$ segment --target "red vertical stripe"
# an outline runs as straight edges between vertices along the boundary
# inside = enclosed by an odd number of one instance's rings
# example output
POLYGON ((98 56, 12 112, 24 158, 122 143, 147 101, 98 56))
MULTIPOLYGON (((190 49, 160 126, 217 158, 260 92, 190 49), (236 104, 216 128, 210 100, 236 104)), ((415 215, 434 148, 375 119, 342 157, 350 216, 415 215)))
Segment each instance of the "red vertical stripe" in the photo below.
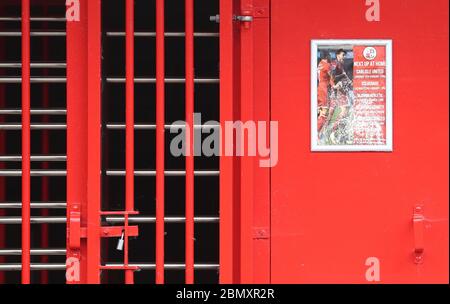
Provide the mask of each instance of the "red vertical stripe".
POLYGON ((186 247, 185 257, 186 261, 186 267, 185 274, 186 284, 194 284, 194 139, 193 115, 194 111, 194 0, 186 0, 185 14, 186 48, 186 98, 186 110, 185 108, 186 119, 187 148, 186 155, 186 233, 185 237, 186 247))
POLYGON ((22 274, 21 276, 23 284, 30 284, 30 0, 22 0, 22 274))
POLYGON ((164 195, 165 145, 165 94, 165 62, 164 19, 164 0, 157 0, 156 5, 156 89, 157 93, 156 100, 156 173, 156 284, 164 284, 164 195))
MULTIPOLYGON (((224 155, 225 149, 222 141, 220 163, 220 255, 220 284, 227 284, 233 283, 233 268, 235 264, 233 258, 234 251, 233 240, 234 227, 233 222, 234 202, 233 173, 233 158, 224 155)), ((220 101, 220 121, 222 130, 225 130, 225 121, 233 121, 233 84, 234 80, 233 75, 233 64, 234 60, 233 55, 233 24, 232 20, 233 10, 233 1, 220 1, 220 101)))
MULTIPOLYGON (((134 0, 126 0, 126 211, 128 212, 133 211, 134 207, 134 0)), ((129 261, 128 252, 129 247, 128 232, 126 228, 125 230, 124 265, 128 266, 129 261)), ((127 284, 133 283, 133 270, 125 270, 125 280, 127 284)), ((128 226, 128 213, 125 216, 125 228, 128 226)))

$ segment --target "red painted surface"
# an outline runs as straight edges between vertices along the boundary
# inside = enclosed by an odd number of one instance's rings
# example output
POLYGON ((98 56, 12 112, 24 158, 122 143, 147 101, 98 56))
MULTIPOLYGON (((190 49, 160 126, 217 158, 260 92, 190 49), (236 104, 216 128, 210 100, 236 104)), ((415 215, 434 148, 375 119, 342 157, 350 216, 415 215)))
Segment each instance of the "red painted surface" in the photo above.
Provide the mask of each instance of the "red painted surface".
POLYGON ((164 0, 157 0, 156 3, 156 87, 156 173, 156 283, 160 284, 164 283, 164 230, 165 222, 164 224, 165 188, 165 178, 164 174, 165 168, 165 92, 165 40, 164 36, 165 28, 164 24, 165 20, 164 15, 164 0))
POLYGON ((381 1, 381 22, 366 22, 364 1, 272 1, 271 40, 271 119, 279 121, 279 164, 271 171, 272 235, 271 274, 272 283, 365 283, 366 261, 368 257, 380 258, 381 283, 448 283, 448 164, 448 0, 420 1, 381 1), (393 53, 394 152, 388 153, 310 153, 310 40, 326 38, 393 39, 393 53), (417 204, 422 204, 425 218, 423 264, 414 263, 413 211, 417 204))
MULTIPOLYGON (((125 180, 126 186, 126 211, 130 212, 134 210, 134 0, 127 0, 126 3, 126 83, 126 176, 125 180)), ((128 229, 125 229, 124 242, 124 266, 129 267, 129 246, 128 229)), ((129 269, 125 271, 125 284, 132 284, 134 279, 133 271, 129 269)), ((129 218, 128 214, 125 214, 125 227, 128 228, 129 218)))
POLYGON ((22 263, 21 280, 22 284, 30 284, 31 271, 30 244, 31 233, 30 232, 31 228, 30 221, 31 214, 30 205, 30 189, 31 185, 30 180, 30 152, 30 101, 30 15, 30 0, 22 0, 21 5, 21 24, 22 36, 21 40, 22 48, 22 163, 22 182, 21 186, 22 190, 22 228, 21 232, 22 242, 22 263))
POLYGON ((185 41, 186 47, 185 53, 186 69, 186 109, 185 107, 186 134, 189 134, 186 161, 186 227, 185 238, 186 248, 185 257, 186 261, 185 278, 186 284, 194 284, 194 125, 193 117, 194 113, 194 0, 185 0, 185 25, 186 37, 185 41))

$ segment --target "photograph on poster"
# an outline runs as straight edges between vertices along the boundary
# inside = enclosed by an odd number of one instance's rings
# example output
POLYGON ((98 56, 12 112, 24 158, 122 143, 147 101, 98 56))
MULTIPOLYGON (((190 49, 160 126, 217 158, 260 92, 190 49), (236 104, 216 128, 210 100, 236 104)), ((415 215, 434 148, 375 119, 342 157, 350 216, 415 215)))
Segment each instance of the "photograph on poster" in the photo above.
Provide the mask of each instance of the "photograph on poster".
POLYGON ((312 63, 311 70, 311 138, 313 151, 392 151, 392 45, 390 40, 313 40, 311 44, 312 63))

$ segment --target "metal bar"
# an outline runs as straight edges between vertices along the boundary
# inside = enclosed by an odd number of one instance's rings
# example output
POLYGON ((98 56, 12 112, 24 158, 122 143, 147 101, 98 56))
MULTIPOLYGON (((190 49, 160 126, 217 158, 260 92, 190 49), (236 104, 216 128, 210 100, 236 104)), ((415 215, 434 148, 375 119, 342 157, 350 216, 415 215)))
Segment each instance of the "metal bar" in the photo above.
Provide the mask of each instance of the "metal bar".
MULTIPOLYGON (((63 224, 67 222, 66 217, 60 216, 59 217, 53 216, 48 216, 44 217, 40 216, 31 217, 31 224, 63 224)), ((156 217, 134 216, 129 216, 129 224, 156 224, 156 217)), ((215 224, 219 222, 219 217, 195 217, 193 221, 197 224, 215 224)), ((0 217, 0 224, 10 225, 23 223, 21 217, 16 217, 12 216, 8 217, 6 216, 4 217, 0 217)), ((125 218, 122 216, 105 216, 105 222, 109 224, 122 224, 125 222, 125 218)), ((164 217, 164 223, 173 224, 181 224, 185 223, 185 217, 164 217)))
MULTIPOLYGON (((206 38, 219 37, 219 33, 209 32, 195 32, 194 35, 195 38, 206 38)), ((181 38, 185 37, 185 33, 183 32, 165 32, 164 35, 166 38, 177 37, 181 38)), ((135 32, 134 35, 136 37, 156 37, 156 32, 135 32)), ((126 33, 122 32, 107 32, 106 35, 108 37, 124 37, 126 33)))
MULTIPOLYGON (((156 124, 135 124, 135 130, 156 130, 156 124)), ((125 129, 125 124, 121 124, 120 123, 116 124, 107 124, 107 129, 114 130, 121 130, 125 129)), ((216 129, 221 128, 219 124, 216 125, 194 125, 195 130, 196 129, 208 129, 208 130, 212 128, 216 129)), ((172 125, 165 125, 165 130, 169 130, 172 128, 179 128, 183 129, 187 126, 184 124, 174 124, 172 125)))
MULTIPOLYGON (((87 248, 86 252, 87 262, 87 283, 100 283, 101 241, 100 237, 101 183, 101 86, 101 60, 102 56, 101 51, 101 27, 102 17, 100 0, 84 0, 82 4, 85 10, 84 14, 87 14, 87 46, 86 50, 87 56, 87 106, 87 139, 88 143, 87 150, 87 199, 85 207, 87 211, 85 216, 87 228, 87 248)), ((78 81, 75 77, 72 81, 78 81)), ((74 142, 78 139, 73 138, 74 142)))
POLYGON ((22 180, 22 227, 21 231, 22 243, 22 265, 21 280, 22 284, 30 284, 30 216, 31 218, 30 209, 30 124, 30 19, 30 0, 22 0, 22 18, 21 22, 22 38, 22 93, 22 180))
MULTIPOLYGON (((128 213, 134 210, 134 0, 126 0, 126 51, 126 145, 125 150, 126 148, 126 192, 125 209, 128 213)), ((125 214, 124 249, 124 266, 128 268, 129 260, 129 247, 128 224, 129 215, 125 214)), ((133 284, 134 280, 134 270, 127 269, 125 272, 125 284, 133 284)))
POLYGON ((165 235, 164 226, 164 216, 165 196, 164 192, 165 186, 165 118, 165 32, 164 24, 165 6, 165 0, 156 0, 156 96, 156 122, 157 126, 156 135, 156 284, 164 284, 164 239, 165 235))
MULTIPOLYGON (((30 20, 32 22, 65 22, 66 20, 66 18, 56 17, 31 17, 30 20)), ((3 22, 19 22, 22 20, 21 17, 0 17, 0 21, 3 22)))
MULTIPOLYGON (((31 249, 30 252, 32 256, 64 256, 66 253, 66 249, 51 249, 45 248, 47 249, 31 249)), ((0 249, 0 256, 18 256, 22 255, 22 250, 20 249, 0 249)))
MULTIPOLYGON (((30 265, 30 270, 33 271, 42 271, 46 270, 51 271, 55 271, 62 270, 60 271, 66 270, 66 265, 64 264, 34 264, 34 263, 30 265)), ((22 266, 19 264, 0 264, 0 271, 22 271, 22 266)))
MULTIPOLYGON (((57 162, 63 162, 67 160, 67 157, 63 155, 31 155, 30 160, 33 162, 46 162, 50 161, 57 162)), ((21 155, 17 156, 11 156, 7 155, 5 156, 0 156, 0 162, 20 162, 22 161, 22 157, 21 155)))
MULTIPOLYGON (((29 206, 33 209, 65 209, 67 205, 65 202, 31 202, 29 206)), ((22 203, 20 202, 0 202, 0 209, 21 209, 22 207, 22 203)))
MULTIPOLYGON (((30 112, 31 115, 65 115, 67 114, 67 110, 65 109, 31 109, 30 112)), ((23 110, 19 109, 0 109, 0 115, 21 115, 23 110)))
MULTIPOLYGON (((30 38, 31 37, 64 37, 66 36, 66 32, 54 31, 34 31, 29 33, 30 38)), ((0 33, 0 37, 20 37, 22 36, 22 32, 8 31, 3 31, 1 32, 0 33)))
MULTIPOLYGON (((31 77, 31 83, 66 83, 66 77, 31 77)), ((193 81, 197 84, 219 84, 220 80, 217 78, 197 78, 193 81)), ((12 84, 17 83, 21 83, 21 78, 15 77, 0 77, 0 83, 12 84)), ((134 81, 137 84, 156 83, 158 79, 154 78, 135 78, 134 81)), ((168 84, 184 84, 186 79, 182 78, 167 78, 163 81, 168 84)), ((106 78, 106 83, 126 83, 126 78, 122 77, 110 77, 106 78)))
MULTIPOLYGON (((48 123, 44 124, 40 123, 32 123, 31 126, 31 130, 65 130, 67 127, 67 125, 63 123, 48 123)), ((21 124, 13 123, 0 124, 0 130, 21 130, 21 124)), ((156 124, 135 124, 135 130, 156 130, 156 124)), ((118 123, 116 124, 107 124, 107 129, 114 130, 125 130, 126 126, 127 125, 118 123)), ((208 129, 208 130, 212 128, 216 129, 220 128, 220 125, 195 125, 194 128, 197 129, 208 129)), ((165 129, 169 131, 172 127, 175 128, 185 128, 185 125, 172 124, 174 125, 165 125, 165 129)))
MULTIPOLYGON (((29 173, 27 173, 23 176, 39 177, 48 176, 59 177, 66 176, 67 172, 66 170, 52 170, 34 169, 30 171, 29 169, 24 168, 22 169, 29 173)), ((0 170, 0 176, 9 177, 21 177, 22 175, 22 170, 14 170, 2 169, 4 170, 0 170)), ((22 160, 22 166, 24 162, 22 160)), ((27 201, 29 207, 29 200, 28 202, 27 201)), ((26 206, 23 207, 27 208, 26 206)))
MULTIPOLYGON (((87 48, 87 10, 86 5, 93 0, 86 1, 80 1, 80 22, 66 22, 67 40, 67 110, 67 176, 66 180, 67 186, 67 214, 80 214, 80 225, 86 223, 86 212, 81 213, 80 210, 86 210, 87 204, 87 175, 86 171, 87 163, 87 154, 88 144, 86 138, 88 133, 86 120, 88 103, 87 102, 87 48), (86 46, 80 49, 81 45, 86 46)), ((66 242, 67 253, 66 255, 67 261, 71 259, 80 261, 79 268, 79 280, 71 279, 66 280, 67 284, 87 283, 88 271, 87 264, 92 256, 87 256, 87 246, 86 242, 80 242, 80 246, 72 246, 70 243, 70 236, 72 232, 69 220, 66 226, 67 233, 66 242)))
MULTIPOLYGON (((66 68, 66 63, 62 63, 52 62, 53 63, 48 62, 44 62, 40 63, 34 62, 35 63, 31 63, 30 66, 32 68, 47 68, 62 69, 66 68)), ((19 63, 13 63, 1 62, 0 64, 0 68, 21 68, 23 64, 19 63)))
MULTIPOLYGON (((194 81, 197 84, 217 84, 221 81, 217 78, 195 78, 194 81)), ((135 78, 134 82, 140 84, 151 83, 157 83, 157 78, 159 77, 153 78, 145 78, 141 77, 139 78, 135 78)), ((165 80, 164 78, 164 83, 171 84, 184 84, 186 80, 184 79, 186 78, 166 78, 165 80)), ((106 82, 111 83, 125 83, 126 79, 122 77, 108 77, 107 79, 106 77, 106 82)))
MULTIPOLYGON (((143 224, 148 223, 152 224, 157 222, 155 217, 149 217, 141 216, 139 217, 130 217, 128 222, 135 224, 143 224)), ((214 224, 219 223, 219 217, 194 217, 193 219, 195 224, 214 224)), ((165 217, 164 222, 170 224, 182 224, 186 222, 185 217, 165 217)), ((109 217, 105 217, 105 221, 109 224, 120 224, 124 222, 124 217, 115 217, 111 216, 109 217)))
POLYGON ((186 217, 185 240, 185 261, 186 265, 185 274, 185 284, 194 284, 194 130, 193 126, 194 122, 193 118, 194 112, 194 0, 185 0, 185 29, 186 33, 185 46, 185 63, 186 79, 185 94, 186 104, 185 115, 187 140, 186 171, 186 184, 185 193, 186 197, 185 208, 186 217))
MULTIPOLYGON (((253 271, 254 267, 253 242, 253 215, 254 211, 253 204, 253 194, 255 193, 254 184, 254 158, 249 156, 244 156, 240 158, 240 179, 241 183, 240 190, 240 225, 240 283, 245 284, 250 284, 254 283, 253 271)), ((241 70, 240 75, 240 119, 243 121, 254 121, 254 89, 253 76, 254 66, 253 62, 254 58, 253 41, 253 27, 248 27, 241 23, 240 40, 240 48, 245 51, 240 52, 240 66, 241 70)), ((242 5, 251 5, 249 0, 244 0, 242 5)))
MULTIPOLYGON (((235 266, 234 257, 234 230, 233 219, 235 195, 233 184, 235 182, 234 177, 234 162, 232 157, 221 156, 220 159, 220 182, 219 193, 220 201, 219 205, 220 211, 220 238, 219 253, 220 265, 219 280, 221 284, 230 284, 234 282, 234 274, 233 270, 235 266)), ((234 109, 233 103, 234 97, 234 71, 235 59, 233 55, 234 51, 234 39, 233 35, 234 31, 232 19, 233 15, 233 1, 220 1, 220 58, 220 120, 221 126, 224 130, 226 121, 234 121, 233 113, 234 109)), ((225 148, 222 144, 221 149, 221 155, 225 155, 225 148)))
MULTIPOLYGON (((161 170, 161 174, 164 178, 164 176, 171 177, 183 177, 186 175, 186 171, 182 170, 167 170, 163 172, 161 170)), ((156 170, 135 170, 134 174, 136 177, 151 176, 158 176, 158 169, 156 170)), ((220 171, 208 170, 197 170, 193 172, 195 176, 209 176, 211 177, 220 175, 220 171)), ((109 176, 125 176, 126 171, 122 170, 107 170, 106 175, 109 176)))
MULTIPOLYGON (((30 125, 30 129, 33 130, 66 130, 67 126, 65 123, 50 123, 46 124, 40 123, 34 123, 30 125)), ((0 130, 22 130, 22 124, 14 123, 8 123, 4 124, 0 124, 0 130)))
MULTIPOLYGON (((66 270, 66 264, 31 264, 31 271, 40 271, 44 270, 55 271, 62 271, 66 270)), ((148 263, 130 263, 129 266, 132 267, 136 267, 143 270, 156 270, 156 264, 148 263)), ((0 264, 0 271, 21 271, 22 268, 20 264, 0 264)), ((197 270, 218 270, 221 265, 215 264, 195 264, 194 267, 197 270)), ((184 270, 186 265, 182 264, 165 264, 164 267, 168 270, 184 270)), ((123 269, 124 265, 122 264, 106 264, 105 267, 123 269)))
MULTIPOLYGON (((66 83, 66 77, 33 77, 29 79, 32 84, 43 83, 66 83)), ((7 84, 18 84, 22 83, 22 79, 18 77, 0 77, 0 83, 7 84)))
MULTIPOLYGON (((4 201, 6 198, 6 178, 0 176, 0 201, 4 201)), ((0 132, 0 155, 6 154, 6 132, 0 132)), ((2 85, 4 86, 0 86, 0 108, 6 107, 6 86, 2 85)), ((0 226, 0 248, 5 248, 6 244, 6 226, 0 226)), ((6 49, 6 38, 0 38, 0 60, 4 60, 5 53, 6 49)), ((5 273, 0 272, 0 285, 5 282, 5 273)), ((6 210, 0 210, 0 216, 7 216, 6 210)), ((0 170, 5 168, 6 164, 4 162, 0 162, 0 170)), ((0 125, 5 121, 5 117, 0 115, 0 125)), ((0 264, 5 263, 5 258, 0 256, 0 264)), ((3 74, 4 70, 0 69, 0 73, 3 74)), ((3 7, 0 3, 0 11, 3 7)), ((0 29, 2 29, 2 25, 0 25, 0 29)))
MULTIPOLYGON (((63 177, 67 175, 68 170, 54 170, 32 169, 31 172, 31 177, 41 177, 46 176, 59 177, 63 177)), ((7 177, 18 177, 22 176, 22 170, 6 169, 2 169, 0 172, 0 176, 7 177)), ((220 175, 220 171, 210 170, 196 170, 193 175, 197 176, 212 177, 220 175)), ((148 176, 157 176, 158 170, 135 170, 133 174, 137 177, 148 176)), ((162 172, 163 176, 174 177, 182 177, 186 175, 185 171, 181 170, 169 170, 162 172)), ((127 171, 123 170, 107 170, 106 173, 107 176, 125 176, 127 171)))

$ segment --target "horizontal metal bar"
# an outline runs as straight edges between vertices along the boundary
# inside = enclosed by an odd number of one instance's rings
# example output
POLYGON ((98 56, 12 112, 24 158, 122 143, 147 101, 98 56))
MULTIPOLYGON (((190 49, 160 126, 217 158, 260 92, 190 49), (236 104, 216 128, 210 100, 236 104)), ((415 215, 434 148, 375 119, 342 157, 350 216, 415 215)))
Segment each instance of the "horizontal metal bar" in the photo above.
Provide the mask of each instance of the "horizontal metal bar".
MULTIPOLYGON (((151 263, 131 263, 127 266, 134 267, 136 267, 142 270, 155 270, 156 266, 155 264, 151 263)), ((194 267, 197 270, 219 270, 220 265, 216 264, 195 264, 194 267)), ((167 270, 184 270, 185 268, 185 264, 165 264, 164 267, 167 270)), ((107 264, 104 266, 109 267, 124 267, 124 265, 122 264, 110 263, 112 264, 107 264)))
MULTIPOLYGON (((197 176, 219 176, 220 172, 221 171, 209 170, 196 170, 198 171, 194 171, 194 175, 197 176)), ((156 171, 154 170, 136 170, 134 173, 135 176, 156 176, 156 171)), ((165 171, 165 176, 172 177, 181 176, 185 176, 186 172, 181 170, 175 170, 171 171, 165 171)), ((106 173, 107 176, 125 176, 125 170, 108 170, 106 173)))
MULTIPOLYGON (((66 270, 66 265, 64 264, 46 264, 42 263, 38 264, 33 264, 33 262, 30 266, 30 267, 32 271, 39 271, 46 270, 53 271, 62 270, 66 270)), ((0 264, 0 271, 21 271, 23 265, 19 264, 0 264)))
MULTIPOLYGON (((67 64, 62 62, 60 63, 52 62, 54 63, 38 63, 34 62, 36 63, 31 63, 30 66, 32 68, 53 68, 62 69, 67 67, 67 64)), ((4 63, 0 63, 0 68, 21 68, 23 64, 19 63, 6 63, 2 62, 4 63)))
MULTIPOLYGON (((35 217, 31 217, 31 224, 61 224, 66 223, 66 217, 48 217, 39 216, 35 217)), ((151 224, 156 222, 156 217, 134 216, 130 216, 129 221, 131 223, 140 224, 146 223, 151 224)), ((6 224, 10 225, 23 223, 21 217, 5 216, 0 218, 0 224, 6 224)), ((194 219, 195 223, 209 224, 218 223, 220 219, 217 217, 197 217, 194 219)), ((124 222, 124 217, 116 216, 108 216, 104 218, 107 224, 119 224, 124 222)), ((182 217, 166 217, 164 222, 171 224, 184 223, 186 218, 182 217)))
MULTIPOLYGON (((67 110, 65 109, 31 109, 30 112, 31 115, 65 115, 67 114, 67 110)), ((23 110, 19 109, 0 109, 0 115, 21 115, 23 110)))
MULTIPOLYGON (((139 217, 130 217, 129 220, 130 223, 138 224, 139 223, 155 223, 157 218, 153 217, 147 217, 141 216, 139 217)), ((195 217, 194 220, 195 223, 200 223, 204 224, 208 223, 219 223, 220 219, 219 217, 195 217)), ((110 224, 119 224, 124 222, 124 217, 110 216, 105 218, 105 221, 110 224)), ((178 223, 185 223, 185 217, 166 217, 164 221, 167 223, 175 224, 178 223)))
MULTIPOLYGON (((67 126, 65 123, 35 123, 30 126, 31 130, 66 130, 67 126)), ((19 123, 7 123, 5 124, 0 124, 0 130, 5 130, 9 131, 16 130, 21 130, 23 126, 19 123)))
MULTIPOLYGON (((43 162, 47 161, 52 162, 63 162, 67 160, 67 156, 63 155, 32 155, 31 157, 31 161, 39 162, 43 162)), ((22 156, 18 155, 20 156, 0 156, 0 162, 18 162, 22 161, 22 156)))
MULTIPOLYGON (((60 17, 31 17, 30 20, 32 22, 65 22, 66 20, 66 18, 60 17)), ((4 22, 8 22, 15 21, 19 22, 22 20, 21 17, 0 17, 0 21, 4 22)))
MULTIPOLYGON (((38 83, 66 83, 66 77, 31 77, 30 82, 35 84, 38 83)), ((11 84, 20 84, 23 80, 19 77, 0 77, 0 83, 11 84)))
MULTIPOLYGON (((135 124, 135 129, 138 130, 156 130, 156 125, 154 124, 135 124)), ((116 124, 107 124, 107 129, 114 130, 125 130, 125 124, 122 124, 118 123, 116 124)), ((194 128, 197 129, 203 129, 218 128, 221 126, 219 125, 195 125, 194 128)), ((178 124, 174 124, 172 125, 165 125, 165 129, 169 130, 173 127, 178 128, 185 128, 185 125, 178 124)))
MULTIPOLYGON (((30 173, 32 177, 36 177, 51 176, 55 177, 60 176, 66 176, 67 172, 66 170, 52 170, 36 169, 32 169, 30 173)), ((19 177, 23 174, 21 170, 0 170, 0 176, 5 177, 19 177)))
MULTIPOLYGON (((31 170, 31 176, 34 177, 52 176, 55 177, 62 176, 66 176, 67 172, 66 170, 49 170, 37 169, 35 170, 31 170)), ((21 170, 6 169, 8 170, 0 170, 0 177, 19 177, 23 174, 21 170)), ((194 172, 195 176, 219 176, 221 171, 212 170, 198 170, 194 172)), ((134 173, 135 176, 156 176, 156 170, 136 170, 134 173)), ((169 170, 165 172, 165 176, 172 177, 178 177, 185 176, 185 171, 179 170, 169 170)), ((125 176, 125 170, 110 170, 106 171, 106 176, 125 176)))
MULTIPOLYGON (((67 206, 66 202, 58 202, 54 201, 56 202, 32 202, 31 204, 31 208, 34 209, 65 209, 67 206)), ((18 209, 22 208, 22 203, 20 202, 0 202, 0 210, 3 209, 18 209)))
MULTIPOLYGON (((66 77, 32 77, 30 81, 32 83, 66 83, 66 77)), ((193 81, 197 84, 217 84, 221 81, 217 78, 197 78, 193 81)), ((22 81, 22 79, 18 77, 0 77, 0 83, 15 84, 20 84, 22 81)), ((185 78, 166 78, 164 83, 171 84, 181 84, 185 83, 185 78)), ((134 81, 136 84, 149 83, 156 83, 156 78, 135 78, 134 81)), ((109 83, 125 83, 125 78, 121 77, 110 77, 105 80, 109 83)))
MULTIPOLYGON (((38 256, 62 256, 66 255, 66 249, 31 249, 31 255, 38 256)), ((21 249, 0 249, 0 256, 19 256, 23 253, 21 249)))
MULTIPOLYGON (((40 123, 31 124, 31 130, 65 130, 67 127, 67 125, 63 123, 51 124, 40 123)), ((18 123, 8 123, 4 124, 0 124, 0 130, 21 130, 22 125, 18 123)), ((135 124, 135 130, 156 130, 156 124, 135 124)), ((125 130, 125 124, 121 123, 114 123, 112 124, 107 124, 107 129, 114 130, 125 130)), ((197 129, 204 129, 219 128, 221 125, 195 125, 194 128, 197 129)), ((185 128, 185 125, 173 124, 175 125, 165 125, 165 129, 169 131, 172 127, 181 128, 185 128)))
MULTIPOLYGON (((219 33, 211 32, 196 32, 195 34, 194 32, 194 37, 201 37, 205 38, 212 37, 219 37, 219 33)), ((135 37, 156 37, 156 32, 135 32, 135 37)), ((183 32, 165 32, 165 37, 185 37, 185 33, 183 32)), ((106 36, 109 37, 125 37, 125 32, 107 32, 106 36)))
MULTIPOLYGON (((56 264, 44 263, 35 264, 31 264, 31 271, 38 271, 47 270, 51 271, 62 270, 66 270, 66 265, 61 263, 56 264)), ((22 267, 21 264, 0 264, 0 271, 21 271, 22 267)), ((155 270, 155 264, 149 263, 131 263, 127 266, 136 267, 142 270, 155 270)), ((197 270, 219 270, 220 265, 216 264, 195 264, 194 267, 197 270)), ((167 270, 185 270, 185 264, 165 264, 164 268, 167 270)), ((104 266, 113 268, 115 267, 120 268, 125 266, 122 264, 115 264, 107 264, 104 266)))
MULTIPOLYGON (((217 78, 197 78, 193 81, 198 84, 215 84, 220 83, 220 80, 217 78)), ((181 84, 185 83, 185 78, 166 78, 164 83, 171 84, 181 84)), ((156 83, 156 78, 135 78, 134 81, 136 83, 156 83)), ((110 77, 105 80, 109 83, 125 83, 125 78, 119 77, 110 77)))
MULTIPOLYGON (((66 223, 66 217, 55 217, 57 216, 51 217, 46 217, 43 216, 39 217, 32 217, 30 218, 31 222, 31 224, 62 224, 66 223)), ((4 217, 0 217, 0 224, 5 224, 9 225, 16 224, 21 224, 22 222, 22 218, 20 217, 14 217, 2 216, 4 217)))
MULTIPOLYGON (((31 38, 32 37, 64 37, 66 36, 66 32, 60 31, 34 31, 30 33, 31 38)), ((7 31, 3 32, 0 32, 0 37, 21 37, 22 35, 23 34, 19 31, 7 31)))

